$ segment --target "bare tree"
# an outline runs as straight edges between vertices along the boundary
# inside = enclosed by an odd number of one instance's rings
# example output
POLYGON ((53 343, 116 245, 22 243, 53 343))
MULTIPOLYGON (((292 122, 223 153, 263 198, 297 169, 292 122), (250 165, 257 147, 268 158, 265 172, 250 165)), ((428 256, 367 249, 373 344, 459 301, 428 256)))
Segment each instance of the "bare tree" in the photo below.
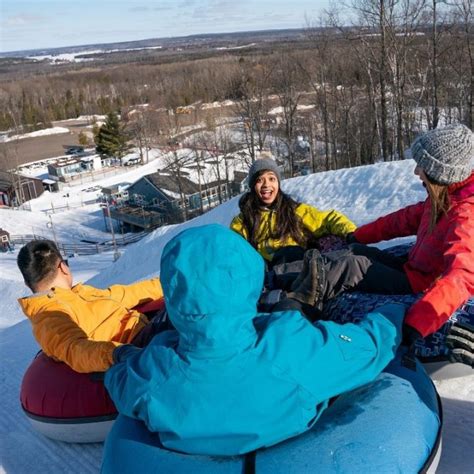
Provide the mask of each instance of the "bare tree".
POLYGON ((257 153, 264 149, 267 137, 270 130, 269 107, 269 86, 272 70, 263 64, 249 65, 245 63, 241 66, 240 96, 242 97, 236 103, 236 114, 242 120, 244 136, 252 162, 256 160, 257 153))
POLYGON ((189 216, 189 204, 185 190, 184 180, 186 177, 183 169, 187 164, 191 163, 193 158, 191 153, 180 153, 180 150, 172 147, 164 158, 165 165, 164 170, 170 174, 170 178, 176 183, 180 197, 180 201, 181 217, 182 221, 187 221, 189 216))
POLYGON ((232 140, 230 132, 226 126, 218 126, 213 122, 207 122, 206 131, 201 132, 198 136, 197 141, 197 148, 203 151, 207 158, 206 163, 211 166, 211 172, 218 184, 218 195, 219 203, 222 203, 229 196, 223 196, 222 187, 222 183, 226 183, 227 189, 231 181, 231 177, 229 167, 229 158, 232 152, 236 150, 236 145, 232 140))
POLYGON ((12 180, 16 201, 16 205, 18 206, 25 202, 25 196, 21 177, 18 171, 20 166, 19 159, 18 149, 20 137, 22 130, 17 112, 14 110, 10 109, 9 112, 11 119, 14 125, 14 139, 6 143, 2 144, 1 149, 2 160, 1 161, 0 170, 10 173, 12 180))
POLYGON ((388 66, 390 73, 394 112, 393 140, 399 158, 403 157, 403 151, 407 143, 411 141, 410 128, 406 127, 407 123, 405 117, 410 107, 413 107, 413 102, 408 102, 408 96, 415 87, 410 87, 410 68, 413 69, 413 65, 409 64, 409 57, 411 62, 416 62, 416 52, 415 47, 417 36, 426 4, 426 0, 403 0, 398 3, 397 9, 390 18, 391 24, 388 30, 388 39, 390 46, 388 57, 388 66))
MULTIPOLYGON (((331 169, 331 163, 330 142, 331 140, 330 133, 329 88, 331 87, 331 71, 333 63, 333 52, 334 39, 328 27, 330 21, 329 18, 333 18, 330 14, 329 17, 323 16, 319 18, 319 24, 315 25, 308 24, 306 34, 312 42, 315 53, 313 60, 299 64, 301 69, 308 79, 310 86, 313 91, 315 98, 314 102, 322 123, 322 128, 323 134, 322 138, 325 146, 325 170, 331 169)), ((310 128, 312 161, 313 171, 315 171, 315 141, 316 128, 312 120, 308 125, 310 128)))
POLYGON ((278 66, 274 73, 273 78, 282 111, 282 120, 280 125, 280 129, 282 133, 282 140, 285 146, 288 165, 289 177, 294 176, 295 170, 294 161, 295 157, 294 148, 298 125, 298 106, 303 96, 302 85, 305 82, 299 66, 298 58, 288 53, 280 55, 278 66))
POLYGON ((142 164, 149 162, 149 150, 151 149, 154 138, 159 134, 160 126, 158 116, 158 114, 147 108, 138 108, 128 113, 126 118, 127 120, 127 128, 135 145, 139 149, 140 159, 142 164))
POLYGON ((452 36, 456 40, 456 44, 459 48, 458 54, 459 60, 452 68, 460 78, 461 99, 459 106, 461 119, 472 129, 474 126, 474 112, 473 108, 474 94, 474 25, 473 4, 472 0, 451 0, 448 4, 451 8, 451 23, 455 25, 451 32, 452 36))

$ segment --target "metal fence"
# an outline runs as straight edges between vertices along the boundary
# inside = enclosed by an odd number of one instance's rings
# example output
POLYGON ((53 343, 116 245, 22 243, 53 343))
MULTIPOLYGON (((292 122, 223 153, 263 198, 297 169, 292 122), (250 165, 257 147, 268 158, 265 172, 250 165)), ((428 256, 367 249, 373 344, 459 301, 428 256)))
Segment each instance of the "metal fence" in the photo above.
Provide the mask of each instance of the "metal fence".
MULTIPOLYGON (((121 237, 115 238, 115 245, 113 240, 109 240, 102 242, 84 241, 72 242, 63 242, 57 241, 56 243, 61 253, 66 256, 69 255, 91 255, 113 250, 117 247, 122 247, 140 241, 148 232, 141 232, 121 237)), ((24 245, 29 242, 36 240, 51 240, 40 235, 30 234, 25 235, 10 235, 10 241, 15 245, 24 245)))
MULTIPOLYGON (((66 202, 66 204, 58 206, 59 205, 54 205, 51 201, 51 206, 50 208, 38 210, 38 212, 42 212, 48 214, 53 214, 66 211, 77 208, 83 207, 91 204, 95 204, 99 202, 96 198, 91 200, 87 200, 75 203, 66 202)), ((21 210, 32 211, 31 204, 27 202, 16 208, 11 209, 17 210, 21 210)))

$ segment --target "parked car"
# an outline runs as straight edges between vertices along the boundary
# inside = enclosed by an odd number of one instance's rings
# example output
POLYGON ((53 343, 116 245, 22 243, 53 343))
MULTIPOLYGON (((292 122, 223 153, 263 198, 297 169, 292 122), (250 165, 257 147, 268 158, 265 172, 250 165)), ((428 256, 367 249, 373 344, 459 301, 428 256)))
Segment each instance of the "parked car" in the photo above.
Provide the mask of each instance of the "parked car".
POLYGON ((134 158, 129 158, 128 160, 124 162, 124 166, 130 166, 138 164, 140 164, 141 160, 140 157, 132 157, 134 158))
POLYGON ((70 155, 74 155, 83 154, 84 152, 84 147, 82 146, 70 146, 66 148, 65 154, 70 155))

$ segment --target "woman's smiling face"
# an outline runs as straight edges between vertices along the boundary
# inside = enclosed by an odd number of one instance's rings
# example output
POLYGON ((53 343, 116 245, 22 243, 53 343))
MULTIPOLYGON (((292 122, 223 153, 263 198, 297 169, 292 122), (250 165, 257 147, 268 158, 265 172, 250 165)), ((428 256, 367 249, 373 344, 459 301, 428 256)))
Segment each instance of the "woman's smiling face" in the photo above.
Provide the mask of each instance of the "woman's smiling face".
POLYGON ((262 203, 266 206, 271 205, 275 200, 278 194, 279 190, 279 184, 278 179, 275 173, 271 171, 265 171, 259 175, 255 181, 254 190, 262 203))

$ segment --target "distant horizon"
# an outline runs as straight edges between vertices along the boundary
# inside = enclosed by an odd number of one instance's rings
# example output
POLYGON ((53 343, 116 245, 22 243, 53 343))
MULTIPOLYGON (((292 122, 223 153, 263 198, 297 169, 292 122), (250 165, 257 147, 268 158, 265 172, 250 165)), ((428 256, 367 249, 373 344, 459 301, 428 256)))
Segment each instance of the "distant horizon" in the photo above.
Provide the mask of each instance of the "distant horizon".
POLYGON ((294 0, 291 4, 284 0, 241 0, 237 3, 233 0, 102 0, 98 2, 91 0, 2 0, 0 7, 0 53, 6 53, 80 46, 92 44, 106 44, 158 38, 169 38, 227 32, 246 32, 303 28, 307 21, 314 21, 330 4, 330 0, 294 0))
POLYGON ((64 50, 76 48, 88 48, 96 46, 118 45, 123 44, 132 43, 160 41, 203 36, 215 36, 251 33, 259 33, 285 31, 303 31, 305 27, 301 25, 300 27, 288 28, 273 28, 249 30, 228 31, 187 34, 173 36, 153 37, 125 40, 105 42, 78 44, 61 46, 45 47, 6 51, 0 50, 0 57, 3 55, 10 55, 15 53, 19 53, 41 51, 64 50))

